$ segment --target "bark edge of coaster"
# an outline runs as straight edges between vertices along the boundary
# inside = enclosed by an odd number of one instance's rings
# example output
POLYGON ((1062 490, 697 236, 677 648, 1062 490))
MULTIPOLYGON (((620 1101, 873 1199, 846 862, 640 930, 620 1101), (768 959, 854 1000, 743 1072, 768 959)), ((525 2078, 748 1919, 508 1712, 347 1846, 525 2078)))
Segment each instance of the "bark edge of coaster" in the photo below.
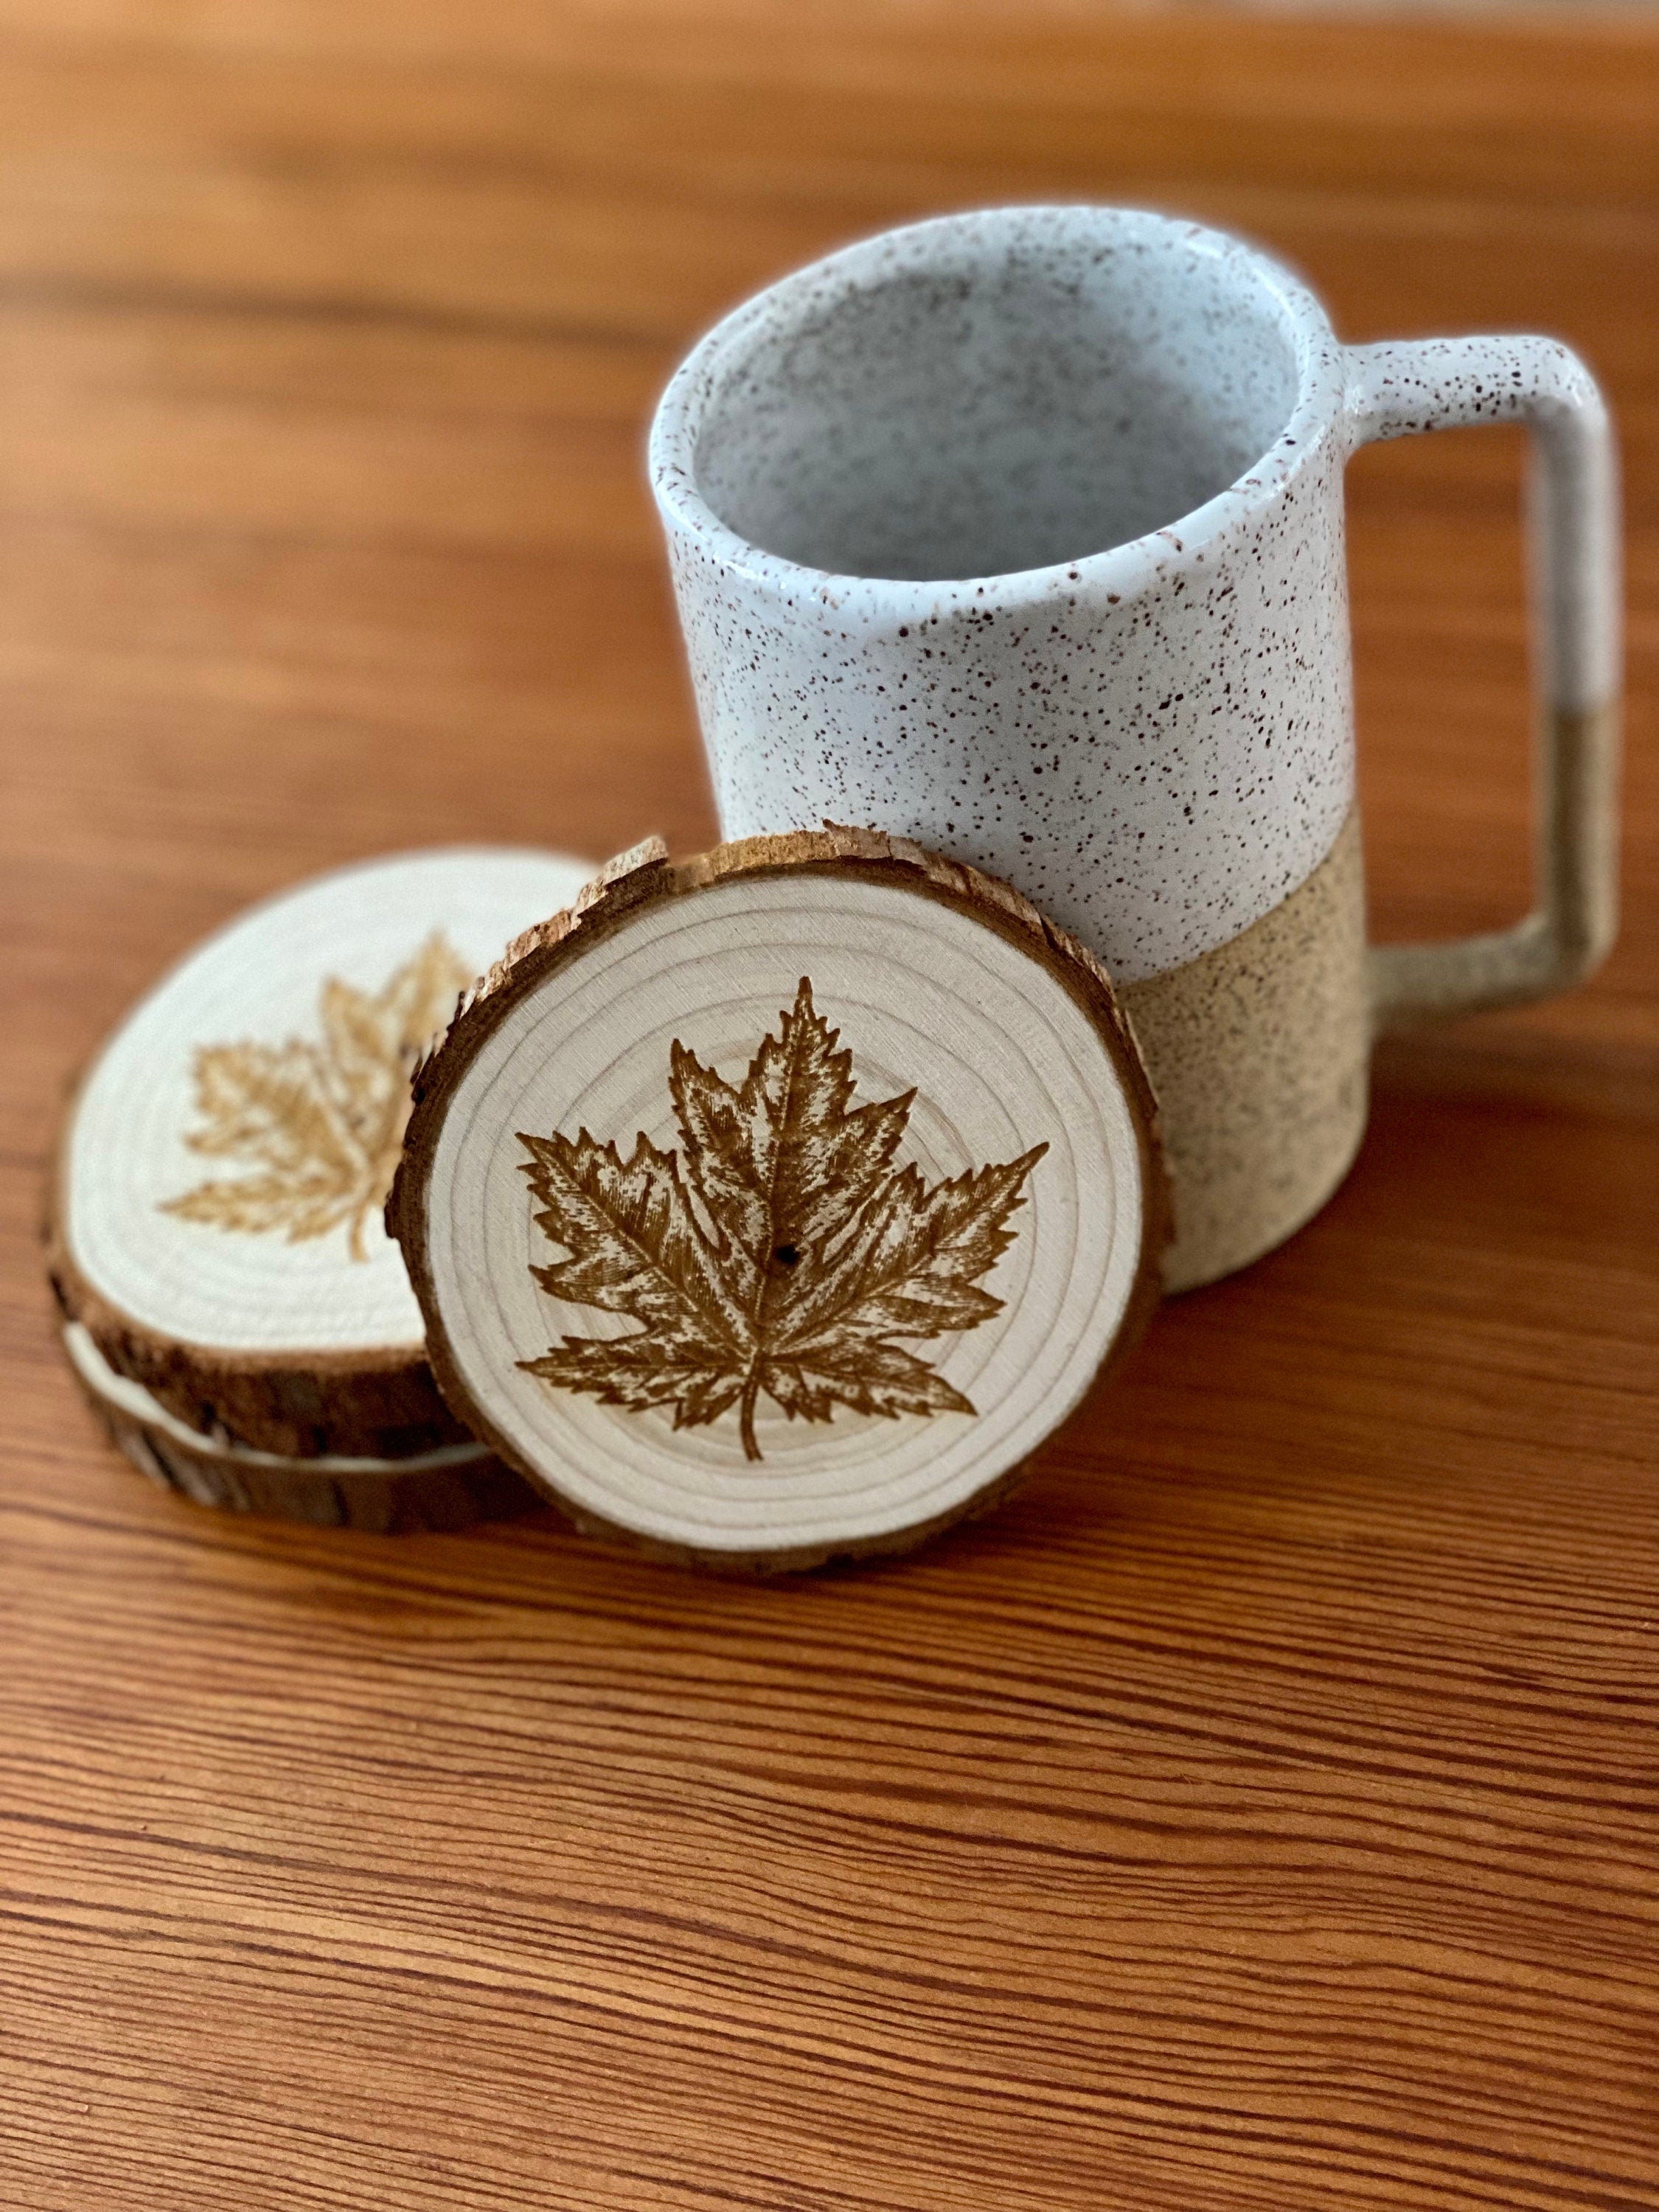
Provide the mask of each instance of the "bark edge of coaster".
POLYGON ((393 1460, 474 1442, 447 1405, 433 1378, 423 1343, 337 1353, 235 1352, 170 1336, 154 1327, 142 1327, 100 1296, 76 1267, 62 1227, 63 1146, 59 1145, 42 1227, 47 1278, 63 1323, 82 1328, 111 1371, 145 1391, 170 1417, 207 1444, 227 1444, 295 1460, 334 1455, 393 1460))
POLYGON ((511 1518, 544 1504, 541 1494, 474 1438, 402 1460, 338 1455, 293 1459, 197 1434, 139 1385, 110 1368, 83 1325, 69 1322, 61 1331, 64 1352, 82 1395, 106 1437, 136 1469, 162 1488, 216 1510, 386 1534, 456 1530, 481 1522, 511 1518))
POLYGON ((293 884, 238 914, 185 952, 112 1028, 64 1102, 45 1204, 46 1269, 64 1320, 85 1328, 110 1370, 140 1386, 189 1431, 281 1457, 407 1458, 475 1441, 441 1398, 426 1361, 421 1319, 397 1251, 384 1240, 380 1205, 399 1146, 410 1063, 526 920, 587 880, 589 863, 527 848, 448 847, 380 855, 293 884))
POLYGON ((455 1415, 585 1528, 678 1561, 765 1573, 908 1547, 1006 1497, 1040 1443, 1115 1366, 1157 1305, 1170 1215, 1155 1101, 1133 1036, 1101 963, 1006 884, 902 839, 827 823, 823 830, 742 840, 676 865, 657 839, 620 858, 568 908, 523 934, 471 992, 414 1078, 415 1105, 386 1210, 426 1322, 428 1359, 455 1415))

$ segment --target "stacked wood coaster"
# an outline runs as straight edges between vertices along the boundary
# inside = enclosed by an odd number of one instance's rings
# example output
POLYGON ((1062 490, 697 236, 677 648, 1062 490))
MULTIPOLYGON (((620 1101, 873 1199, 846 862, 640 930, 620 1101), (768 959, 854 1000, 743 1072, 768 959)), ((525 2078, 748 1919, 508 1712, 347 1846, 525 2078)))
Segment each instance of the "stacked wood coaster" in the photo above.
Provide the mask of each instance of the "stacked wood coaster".
POLYGON ((614 863, 570 911, 528 933, 477 988, 415 1082, 416 1103, 386 1218, 406 1258, 436 1382, 456 1418, 580 1522, 676 1558, 767 1571, 904 1547, 1004 1496, 1035 1450, 1114 1363, 1156 1300, 1169 1218, 1154 1103, 1134 1042, 1100 963, 1003 883, 872 831, 830 830, 736 842, 676 867, 657 842, 614 863))
POLYGON ((427 1362, 422 1314, 381 1214, 409 1115, 410 1069, 449 1021, 460 994, 526 927, 569 904, 590 872, 586 864, 538 851, 459 848, 370 861, 307 883, 249 911, 187 957, 125 1020, 82 1079, 65 1115, 48 1216, 49 1268, 63 1314, 65 1349, 82 1389, 114 1441, 143 1472, 204 1504, 380 1529, 450 1526, 521 1509, 532 1494, 443 1402, 427 1362))
POLYGON ((520 1479, 476 1441, 451 1444, 401 1460, 333 1455, 300 1459, 227 1443, 185 1426, 145 1389, 112 1370, 83 1324, 69 1322, 62 1331, 64 1348, 87 1402, 111 1440, 137 1468, 162 1486, 210 1507, 388 1533, 463 1527, 481 1519, 507 1517, 537 1502, 520 1479))

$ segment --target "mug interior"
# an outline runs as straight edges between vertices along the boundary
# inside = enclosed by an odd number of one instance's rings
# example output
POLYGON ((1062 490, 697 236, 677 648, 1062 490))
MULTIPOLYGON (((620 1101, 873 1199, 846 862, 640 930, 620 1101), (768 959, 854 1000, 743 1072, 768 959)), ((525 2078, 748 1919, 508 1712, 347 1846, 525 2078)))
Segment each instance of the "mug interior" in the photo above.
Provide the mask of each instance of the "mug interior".
POLYGON ((729 528, 764 551, 843 576, 942 580, 1006 574, 1072 562, 1173 524, 1243 476, 1283 433, 1297 402, 1300 369, 1294 319, 1261 261, 1215 234, 1156 217, 1060 208, 943 220, 853 250, 785 283, 732 320, 696 432, 691 468, 701 499, 729 528))

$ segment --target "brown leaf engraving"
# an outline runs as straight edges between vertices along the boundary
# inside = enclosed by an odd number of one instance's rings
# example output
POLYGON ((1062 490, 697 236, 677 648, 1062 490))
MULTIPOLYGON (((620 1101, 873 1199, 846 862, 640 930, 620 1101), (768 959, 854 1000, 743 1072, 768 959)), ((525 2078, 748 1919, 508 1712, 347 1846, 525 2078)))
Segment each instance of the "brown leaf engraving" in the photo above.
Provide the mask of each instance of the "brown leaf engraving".
POLYGON ((523 1368, 555 1385, 633 1410, 672 1407, 675 1429, 708 1425, 737 1405, 745 1456, 760 1460, 753 1419, 763 1391, 793 1418, 830 1422, 837 1405, 881 1416, 975 1412, 969 1400, 894 1338, 925 1339, 969 1329, 1003 1309, 977 1282, 1014 1240, 1006 1223, 1046 1146, 930 1187, 915 1165, 893 1166, 916 1092, 854 1108, 850 1053, 814 1008, 810 978, 801 978, 794 1006, 762 1042, 738 1088, 673 1042, 669 1080, 686 1164, 639 1135, 629 1160, 582 1129, 576 1139, 520 1134, 539 1227, 571 1256, 531 1271, 553 1297, 631 1317, 641 1329, 606 1340, 571 1336, 523 1368))
POLYGON ((415 1061, 441 1029, 473 971, 436 931, 374 995, 330 977, 319 991, 320 1043, 291 1038, 279 1047, 249 1041, 200 1048, 193 1060, 197 1109, 204 1124, 185 1139, 198 1153, 237 1159, 256 1171, 232 1180, 210 1180, 160 1207, 184 1218, 253 1235, 283 1231, 290 1243, 322 1237, 348 1220, 350 1256, 363 1260, 362 1225, 386 1202, 410 1107, 410 1077, 415 1061))

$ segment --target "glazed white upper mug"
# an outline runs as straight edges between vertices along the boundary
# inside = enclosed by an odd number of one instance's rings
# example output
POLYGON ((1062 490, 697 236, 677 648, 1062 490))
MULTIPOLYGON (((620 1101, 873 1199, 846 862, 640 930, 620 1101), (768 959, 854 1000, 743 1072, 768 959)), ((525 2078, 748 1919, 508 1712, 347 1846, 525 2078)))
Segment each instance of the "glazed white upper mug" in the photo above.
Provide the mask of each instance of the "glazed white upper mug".
POLYGON ((654 421, 650 459, 724 833, 730 838, 841 822, 897 833, 1004 876, 1101 955, 1121 992, 1159 1099, 1176 1212, 1169 1286, 1207 1281, 1259 1255, 1304 1222, 1341 1180, 1364 1133, 1370 1039, 1381 1025, 1539 996, 1577 981, 1605 953, 1614 934, 1619 588, 1614 445, 1589 373, 1565 347, 1540 337, 1482 337, 1343 347, 1316 298, 1284 267, 1231 236, 1140 210, 1057 205, 1000 209, 933 220, 855 245, 775 284, 721 321, 675 374, 654 421), (1414 430, 1519 420, 1532 426, 1536 458, 1534 542, 1544 698, 1538 906, 1518 927, 1453 944, 1366 948, 1357 814, 1342 471, 1357 447, 1414 430))

